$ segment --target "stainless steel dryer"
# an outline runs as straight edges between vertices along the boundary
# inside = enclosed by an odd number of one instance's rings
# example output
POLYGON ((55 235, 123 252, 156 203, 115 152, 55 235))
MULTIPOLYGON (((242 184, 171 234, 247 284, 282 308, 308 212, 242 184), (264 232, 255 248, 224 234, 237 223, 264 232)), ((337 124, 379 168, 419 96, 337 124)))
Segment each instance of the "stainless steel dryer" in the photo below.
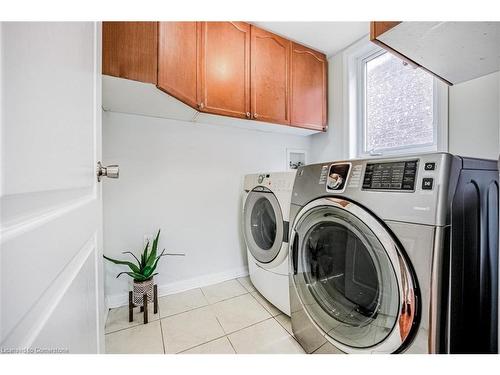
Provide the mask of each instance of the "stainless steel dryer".
POLYGON ((307 352, 370 353, 498 353, 498 169, 495 161, 464 158, 444 153, 384 159, 357 160, 311 165, 299 168, 293 189, 290 216, 292 227, 290 237, 290 290, 292 327, 295 336, 307 352))

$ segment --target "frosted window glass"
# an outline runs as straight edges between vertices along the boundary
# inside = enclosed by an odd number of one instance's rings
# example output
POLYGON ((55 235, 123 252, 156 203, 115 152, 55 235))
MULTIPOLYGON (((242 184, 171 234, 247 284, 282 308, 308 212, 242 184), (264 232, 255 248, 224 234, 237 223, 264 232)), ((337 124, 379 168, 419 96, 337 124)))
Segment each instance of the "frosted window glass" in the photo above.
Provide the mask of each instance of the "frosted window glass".
POLYGON ((366 62, 365 131, 365 151, 390 149, 417 146, 432 145, 434 141, 433 108, 433 77, 428 73, 420 69, 416 69, 404 63, 398 58, 389 53, 385 53, 366 62))

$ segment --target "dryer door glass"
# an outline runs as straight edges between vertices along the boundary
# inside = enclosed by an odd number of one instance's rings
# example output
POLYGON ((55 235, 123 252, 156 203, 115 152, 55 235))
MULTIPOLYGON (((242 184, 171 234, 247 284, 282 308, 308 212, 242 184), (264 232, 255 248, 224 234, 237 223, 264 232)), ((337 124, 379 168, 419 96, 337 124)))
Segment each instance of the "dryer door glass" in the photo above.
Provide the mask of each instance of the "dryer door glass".
POLYGON ((244 233, 247 246, 254 258, 259 262, 264 263, 268 263, 275 259, 280 252, 283 240, 283 220, 281 210, 277 199, 272 192, 259 190, 260 191, 251 191, 248 195, 245 203, 244 214, 244 233))
MULTIPOLYGON (((403 297, 401 291, 403 287, 401 280, 399 259, 395 252, 396 246, 394 242, 389 242, 388 250, 380 240, 378 231, 382 228, 381 224, 372 218, 377 227, 375 232, 356 215, 352 214, 341 205, 337 206, 317 206, 303 216, 294 230, 296 237, 293 244, 294 250, 298 251, 296 271, 294 275, 294 282, 304 308, 316 323, 332 341, 346 347, 362 349, 371 348, 387 340, 392 334, 399 343, 394 344, 396 349, 408 334, 406 326, 399 326, 401 314, 400 308, 403 297)), ((383 229, 387 238, 388 233, 383 229)))

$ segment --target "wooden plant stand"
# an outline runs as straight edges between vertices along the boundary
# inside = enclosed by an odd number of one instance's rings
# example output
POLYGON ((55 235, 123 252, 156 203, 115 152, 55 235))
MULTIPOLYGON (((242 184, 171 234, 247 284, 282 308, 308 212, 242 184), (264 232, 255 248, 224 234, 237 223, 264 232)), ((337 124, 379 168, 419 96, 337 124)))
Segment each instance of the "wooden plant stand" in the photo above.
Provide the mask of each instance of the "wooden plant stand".
MULTIPOLYGON (((140 312, 143 312, 144 318, 144 324, 148 324, 148 298, 147 293, 143 294, 143 306, 140 306, 140 312)), ((138 306, 133 303, 133 292, 129 290, 129 322, 133 322, 133 308, 138 306)), ((156 283, 153 287, 153 295, 154 313, 155 315, 158 311, 158 294, 157 287, 156 283)))

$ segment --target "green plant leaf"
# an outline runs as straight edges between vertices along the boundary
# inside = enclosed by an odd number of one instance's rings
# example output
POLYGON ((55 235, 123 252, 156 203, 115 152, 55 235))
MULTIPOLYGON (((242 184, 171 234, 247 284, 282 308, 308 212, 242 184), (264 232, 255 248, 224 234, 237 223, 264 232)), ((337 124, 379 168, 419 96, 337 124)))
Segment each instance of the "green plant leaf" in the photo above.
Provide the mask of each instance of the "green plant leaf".
POLYGON ((151 277, 150 275, 154 272, 157 266, 159 259, 163 256, 168 255, 166 254, 165 253, 165 248, 158 257, 155 258, 154 263, 150 266, 146 266, 142 272, 144 276, 151 277))
POLYGON ((143 274, 144 280, 145 280, 149 279, 155 275, 159 274, 157 273, 152 273, 154 272, 150 269, 148 269, 147 273, 143 274))
POLYGON ((141 264, 140 266, 142 270, 146 265, 147 256, 149 245, 149 240, 146 244, 145 248, 142 254, 141 255, 141 264))
POLYGON ((154 271, 152 267, 150 267, 146 266, 142 273, 144 277, 149 278, 150 276, 153 272, 154 271))
POLYGON ((154 264, 150 267, 152 268, 152 272, 154 272, 154 270, 155 270, 160 259, 162 257, 168 254, 163 253, 165 252, 165 248, 160 255, 156 258, 154 264))
POLYGON ((155 252, 157 249, 158 243, 161 230, 162 229, 159 229, 155 238, 153 242, 152 250, 153 249, 155 252))
POLYGON ((116 264, 123 265, 127 265, 133 272, 140 273, 140 269, 136 265, 132 263, 127 261, 123 261, 110 258, 104 255, 102 256, 107 260, 112 262, 116 264))
POLYGON ((147 259, 146 264, 146 266, 152 266, 153 263, 156 258, 157 254, 157 249, 160 233, 161 230, 159 229, 155 238, 153 242, 152 248, 150 254, 147 259))
POLYGON ((147 279, 147 277, 144 277, 142 274, 133 272, 127 272, 126 271, 119 273, 117 276, 117 278, 123 274, 126 274, 133 278, 135 280, 139 281, 143 281, 147 279))
POLYGON ((126 251, 121 254, 130 254, 134 257, 137 262, 139 268, 141 265, 139 260, 132 252, 128 251, 126 251))

